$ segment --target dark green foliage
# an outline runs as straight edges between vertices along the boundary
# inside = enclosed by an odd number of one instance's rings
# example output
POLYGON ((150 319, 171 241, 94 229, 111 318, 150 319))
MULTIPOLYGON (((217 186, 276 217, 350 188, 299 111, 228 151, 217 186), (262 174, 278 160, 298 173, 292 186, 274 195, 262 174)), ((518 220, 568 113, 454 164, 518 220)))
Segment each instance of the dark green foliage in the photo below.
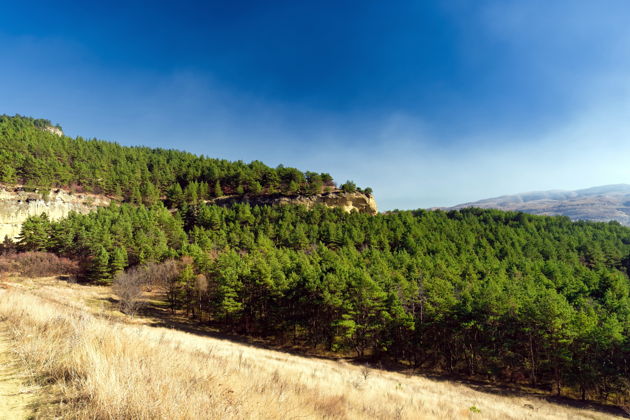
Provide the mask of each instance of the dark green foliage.
POLYGON ((196 182, 192 182, 187 185, 187 186, 184 191, 184 195, 185 201, 186 203, 195 205, 198 204, 199 200, 199 184, 196 182))
POLYGON ((157 203, 161 198, 161 194, 153 183, 146 181, 142 183, 140 192, 141 196, 142 203, 147 206, 150 206, 157 203))
POLYGON ((249 186, 249 192, 256 195, 261 193, 262 192, 262 188, 261 184, 257 181, 252 181, 249 186))
POLYGON ((346 181, 346 183, 342 184, 340 187, 342 191, 349 193, 353 193, 357 191, 357 187, 355 183, 352 181, 346 181))
POLYGON ((222 197, 223 195, 223 191, 219 180, 218 179, 215 183, 213 194, 214 194, 214 197, 222 197))
POLYGON ((111 280, 110 259, 109 254, 103 246, 98 246, 91 257, 87 273, 89 280, 98 283, 105 283, 111 280))
POLYGON ((92 214, 86 215, 71 213, 66 219, 53 223, 51 237, 48 238, 48 249, 62 255, 80 258, 93 257, 103 248, 112 259, 105 271, 111 273, 129 265, 163 260, 177 254, 187 242, 186 234, 182 228, 182 221, 172 214, 160 203, 151 207, 125 205, 102 208, 92 214))
POLYGON ((7 236, 6 235, 4 239, 0 245, 0 255, 10 254, 16 251, 17 247, 14 241, 11 237, 7 236))
POLYGON ((176 182, 171 186, 168 189, 166 193, 167 198, 166 202, 168 206, 172 208, 176 208, 180 207, 184 204, 185 200, 184 193, 179 183, 176 182))
POLYGON ((209 186, 213 186, 213 197, 219 197, 224 194, 254 194, 303 191, 315 193, 323 182, 333 185, 329 174, 323 174, 307 178, 304 173, 294 168, 280 167, 273 169, 256 160, 248 164, 241 161, 234 162, 208 158, 174 150, 152 149, 144 147, 124 147, 115 143, 56 135, 42 129, 51 126, 50 121, 18 116, 12 117, 0 114, 0 182, 10 184, 22 184, 32 187, 69 187, 77 191, 85 191, 120 196, 130 203, 149 205, 155 204, 162 196, 166 196, 169 206, 179 206, 184 197, 190 202, 209 199, 209 186))
POLYGON ((335 350, 353 349, 360 356, 385 357, 420 367, 503 380, 524 380, 560 391, 566 386, 582 391, 587 398, 627 394, 629 386, 630 287, 627 273, 630 250, 630 230, 615 223, 574 223, 563 217, 538 217, 517 213, 472 209, 446 213, 439 211, 402 212, 373 216, 317 207, 310 211, 298 206, 271 207, 186 205, 174 215, 160 204, 151 207, 115 206, 53 223, 34 217, 25 226, 21 247, 49 249, 65 256, 86 257, 92 262, 91 278, 105 282, 125 261, 120 250, 125 248, 131 265, 180 257, 188 262, 169 290, 171 304, 200 319, 208 319, 223 329, 322 346, 335 350))
POLYGON ((323 179, 323 174, 319 174, 312 172, 306 172, 306 177, 308 182, 308 186, 306 189, 306 194, 321 194, 324 184, 323 179))
POLYGON ((287 188, 285 190, 286 193, 291 194, 295 194, 299 192, 299 184, 295 181, 290 181, 287 188))
POLYGON ((50 222, 46 213, 39 216, 31 217, 23 223, 21 233, 18 239, 19 241, 19 248, 23 251, 42 251, 48 249, 50 242, 51 229, 52 229, 50 222))
POLYGON ((198 192, 199 200, 205 201, 211 198, 209 192, 209 187, 207 182, 200 182, 198 188, 198 192))
POLYGON ((123 271, 127 267, 128 263, 128 257, 125 248, 119 247, 115 247, 112 252, 111 256, 111 260, 109 266, 110 270, 110 277, 113 278, 119 273, 123 271))

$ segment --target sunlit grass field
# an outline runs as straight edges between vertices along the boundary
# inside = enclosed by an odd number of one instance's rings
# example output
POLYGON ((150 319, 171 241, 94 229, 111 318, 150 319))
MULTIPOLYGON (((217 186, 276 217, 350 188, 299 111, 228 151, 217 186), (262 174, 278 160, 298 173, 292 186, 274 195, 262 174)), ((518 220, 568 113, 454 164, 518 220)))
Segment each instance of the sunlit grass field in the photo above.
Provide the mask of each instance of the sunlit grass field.
POLYGON ((108 289, 56 283, 50 279, 44 282, 10 282, 8 288, 0 290, 0 318, 14 344, 14 351, 48 395, 41 398, 42 406, 37 412, 42 417, 122 419, 455 419, 601 419, 612 417, 604 413, 554 404, 535 397, 504 396, 477 391, 465 385, 357 366, 340 361, 302 357, 170 329, 150 326, 139 319, 128 318, 100 304, 108 289))

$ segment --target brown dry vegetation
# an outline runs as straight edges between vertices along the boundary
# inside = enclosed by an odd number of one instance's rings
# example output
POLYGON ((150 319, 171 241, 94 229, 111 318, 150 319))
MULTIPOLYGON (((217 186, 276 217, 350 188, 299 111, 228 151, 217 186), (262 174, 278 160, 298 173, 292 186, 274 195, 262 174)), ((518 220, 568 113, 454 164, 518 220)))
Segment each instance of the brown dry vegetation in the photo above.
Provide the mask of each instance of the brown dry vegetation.
POLYGON ((25 277, 39 277, 57 275, 62 274, 74 279, 80 272, 79 262, 75 261, 46 252, 23 252, 21 253, 9 254, 0 256, 0 276, 6 277, 16 272, 25 277))
POLYGON ((340 362, 301 357, 168 329, 151 327, 121 315, 96 316, 104 310, 93 303, 107 292, 105 288, 34 283, 11 283, 7 289, 0 289, 0 315, 14 343, 16 356, 26 361, 35 378, 48 385, 47 390, 59 398, 39 415, 43 417, 57 415, 65 418, 142 419, 278 419, 430 419, 460 418, 478 419, 602 419, 612 417, 605 413, 553 404, 534 397, 501 396, 480 392, 464 385, 369 369, 340 362))

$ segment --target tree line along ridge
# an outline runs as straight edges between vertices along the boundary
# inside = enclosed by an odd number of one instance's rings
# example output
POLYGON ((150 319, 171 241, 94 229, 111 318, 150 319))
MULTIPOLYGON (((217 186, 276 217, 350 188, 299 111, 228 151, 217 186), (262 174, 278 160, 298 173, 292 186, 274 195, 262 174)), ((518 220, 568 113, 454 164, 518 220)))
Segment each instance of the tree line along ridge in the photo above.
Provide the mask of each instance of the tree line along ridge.
MULTIPOLYGON (((31 188, 65 187, 75 190, 109 195, 130 203, 150 205, 164 199, 177 206, 186 201, 207 200, 225 195, 294 194, 314 195, 338 189, 330 174, 299 170, 281 165, 272 169, 258 160, 247 164, 241 161, 234 162, 194 155, 183 151, 122 146, 116 143, 78 137, 74 139, 53 134, 43 129, 53 126, 49 120, 26 117, 1 115, 0 120, 0 184, 22 184, 31 188)), ((351 180, 339 186, 345 192, 363 191, 371 195, 371 189, 359 189, 351 180)))

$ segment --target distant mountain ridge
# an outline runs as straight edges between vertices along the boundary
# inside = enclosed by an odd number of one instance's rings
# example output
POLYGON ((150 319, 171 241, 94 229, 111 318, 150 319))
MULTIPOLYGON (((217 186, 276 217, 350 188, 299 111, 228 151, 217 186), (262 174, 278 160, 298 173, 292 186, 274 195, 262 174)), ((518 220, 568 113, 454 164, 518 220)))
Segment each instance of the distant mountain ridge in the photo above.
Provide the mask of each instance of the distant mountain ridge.
POLYGON ((446 209, 460 209, 469 207, 492 208, 509 211, 521 211, 527 213, 541 215, 563 215, 575 220, 583 220, 605 222, 613 220, 630 227, 630 184, 615 184, 570 191, 561 190, 539 191, 496 197, 457 205, 446 209))

